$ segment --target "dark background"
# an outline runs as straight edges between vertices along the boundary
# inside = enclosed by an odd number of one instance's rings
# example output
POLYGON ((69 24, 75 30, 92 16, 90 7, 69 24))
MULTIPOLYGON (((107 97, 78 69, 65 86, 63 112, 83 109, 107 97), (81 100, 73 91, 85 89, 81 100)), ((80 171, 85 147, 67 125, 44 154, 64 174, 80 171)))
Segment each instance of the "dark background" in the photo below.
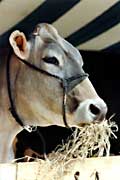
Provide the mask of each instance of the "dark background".
POLYGON ((118 138, 116 139, 111 139, 111 153, 118 155, 120 150, 120 54, 115 53, 97 52, 86 52, 84 51, 80 53, 82 54, 84 61, 84 68, 90 75, 90 79, 100 97, 102 97, 107 104, 108 105, 108 109, 107 118, 109 118, 112 116, 111 115, 115 114, 112 120, 115 121, 118 126, 119 130, 116 134, 118 138))
POLYGON ((99 52, 88 52, 82 51, 81 53, 83 57, 84 61, 84 67, 85 71, 89 73, 89 77, 96 90, 100 96, 101 97, 102 97, 107 104, 108 106, 108 113, 107 117, 109 117, 113 114, 115 113, 116 114, 115 119, 119 124, 120 112, 120 67, 120 55, 111 53, 99 52))

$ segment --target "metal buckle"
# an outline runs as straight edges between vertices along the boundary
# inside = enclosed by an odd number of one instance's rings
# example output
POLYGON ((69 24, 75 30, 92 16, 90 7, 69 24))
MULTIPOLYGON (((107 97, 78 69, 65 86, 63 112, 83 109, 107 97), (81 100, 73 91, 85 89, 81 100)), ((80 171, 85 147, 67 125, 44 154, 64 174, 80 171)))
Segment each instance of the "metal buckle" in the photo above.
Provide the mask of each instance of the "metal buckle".
POLYGON ((27 125, 23 127, 25 128, 24 129, 28 131, 29 133, 34 132, 37 130, 37 126, 31 126, 27 125))

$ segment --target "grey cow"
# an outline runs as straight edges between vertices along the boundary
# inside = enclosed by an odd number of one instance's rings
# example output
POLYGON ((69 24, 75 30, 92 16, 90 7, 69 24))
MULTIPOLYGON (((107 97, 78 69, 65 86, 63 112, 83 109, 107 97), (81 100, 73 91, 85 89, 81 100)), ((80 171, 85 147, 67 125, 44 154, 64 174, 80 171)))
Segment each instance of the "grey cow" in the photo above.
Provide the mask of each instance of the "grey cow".
POLYGON ((12 51, 8 54, 1 56, 0 69, 0 162, 10 162, 14 157, 14 155, 12 146, 15 136, 23 129, 31 130, 30 126, 46 126, 51 125, 70 126, 79 126, 83 123, 90 123, 96 120, 100 121, 100 120, 104 119, 107 111, 107 107, 105 103, 97 94, 86 74, 83 70, 83 60, 78 50, 60 36, 57 31, 53 26, 44 23, 45 24, 38 24, 28 41, 23 33, 17 30, 11 34, 9 40, 12 51))

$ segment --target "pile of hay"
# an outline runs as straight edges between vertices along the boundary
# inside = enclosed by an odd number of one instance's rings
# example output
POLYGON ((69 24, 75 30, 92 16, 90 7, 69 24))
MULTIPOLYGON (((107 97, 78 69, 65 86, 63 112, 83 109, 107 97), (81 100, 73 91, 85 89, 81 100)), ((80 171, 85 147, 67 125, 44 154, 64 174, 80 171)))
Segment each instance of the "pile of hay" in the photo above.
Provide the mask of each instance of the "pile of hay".
POLYGON ((57 147, 55 151, 51 154, 49 158, 52 160, 56 158, 58 158, 57 160, 64 161, 62 160, 66 161, 75 158, 77 158, 82 157, 80 158, 92 157, 109 156, 110 154, 110 138, 117 138, 114 132, 118 131, 118 127, 115 122, 113 122, 110 120, 105 120, 100 123, 94 123, 88 124, 78 128, 73 132, 72 136, 68 139, 67 143, 61 145, 57 147), (62 155, 62 159, 60 159, 61 157, 62 155))
POLYGON ((100 123, 95 123, 87 125, 85 125, 82 127, 76 128, 71 137, 69 138, 67 143, 63 143, 60 147, 59 145, 56 150, 49 155, 46 159, 46 163, 43 169, 39 169, 38 177, 42 177, 47 180, 48 179, 56 180, 59 179, 63 178, 70 168, 70 165, 68 169, 67 167, 69 163, 69 166, 73 160, 78 160, 83 161, 81 160, 87 157, 92 157, 109 156, 110 154, 110 140, 109 142, 110 137, 117 138, 115 134, 113 133, 118 130, 118 126, 113 122, 109 120, 105 120, 100 123), (51 173, 51 177, 50 179, 50 175, 51 173), (51 172, 49 173, 46 172, 51 172))
POLYGON ((77 128, 73 132, 72 136, 68 139, 67 143, 64 143, 56 148, 56 150, 51 153, 45 160, 42 160, 36 159, 39 165, 36 170, 36 180, 38 179, 53 180, 57 180, 70 179, 69 175, 72 171, 72 179, 76 178, 74 177, 76 170, 76 166, 73 166, 73 162, 78 163, 82 161, 84 162, 84 158, 89 157, 94 157, 109 156, 110 154, 110 138, 117 138, 114 132, 118 131, 118 127, 115 122, 114 122, 109 119, 110 120, 105 120, 99 123, 97 123, 87 124, 81 127, 77 128))

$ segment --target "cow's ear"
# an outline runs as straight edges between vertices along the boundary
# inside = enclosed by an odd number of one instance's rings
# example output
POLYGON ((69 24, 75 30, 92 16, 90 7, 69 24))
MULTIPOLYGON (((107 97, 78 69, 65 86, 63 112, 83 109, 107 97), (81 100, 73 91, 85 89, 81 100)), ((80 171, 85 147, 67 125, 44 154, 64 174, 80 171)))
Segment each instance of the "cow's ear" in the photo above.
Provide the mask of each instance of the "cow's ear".
POLYGON ((20 58, 23 59, 27 59, 29 55, 29 48, 28 43, 24 34, 24 33, 21 32, 17 30, 15 31, 10 35, 9 39, 10 45, 11 45, 13 49, 15 54, 20 58))

